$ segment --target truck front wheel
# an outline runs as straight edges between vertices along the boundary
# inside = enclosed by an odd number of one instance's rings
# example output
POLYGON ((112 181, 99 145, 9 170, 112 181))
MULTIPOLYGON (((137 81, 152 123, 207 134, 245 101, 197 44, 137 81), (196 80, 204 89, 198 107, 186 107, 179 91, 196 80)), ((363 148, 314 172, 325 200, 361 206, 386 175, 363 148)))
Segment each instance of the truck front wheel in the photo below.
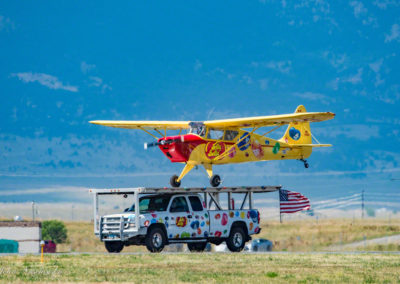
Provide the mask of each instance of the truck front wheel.
POLYGON ((194 252, 203 252, 205 249, 207 245, 207 242, 192 242, 194 243, 189 243, 187 244, 189 251, 194 252))
POLYGON ((161 252, 163 249, 166 243, 166 237, 162 229, 157 227, 150 229, 150 230, 147 234, 145 239, 145 243, 147 248, 150 252, 161 252))
POLYGON ((104 241, 106 250, 110 253, 117 253, 121 252, 124 246, 124 244, 122 242, 118 241, 104 241))
POLYGON ((228 248, 231 252, 238 252, 242 251, 245 245, 246 236, 245 235, 244 230, 240 227, 233 227, 231 230, 230 234, 226 241, 226 244, 228 248))

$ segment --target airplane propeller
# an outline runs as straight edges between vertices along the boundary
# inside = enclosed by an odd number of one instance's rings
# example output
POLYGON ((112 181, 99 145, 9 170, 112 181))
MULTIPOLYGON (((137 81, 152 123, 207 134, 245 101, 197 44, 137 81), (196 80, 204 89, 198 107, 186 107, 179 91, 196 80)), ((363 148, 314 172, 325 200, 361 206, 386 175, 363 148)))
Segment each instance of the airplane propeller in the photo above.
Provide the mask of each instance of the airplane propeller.
POLYGON ((152 147, 162 145, 166 145, 171 144, 177 142, 182 142, 182 139, 169 139, 165 140, 162 140, 159 142, 144 143, 144 149, 146 150, 150 147, 152 147))

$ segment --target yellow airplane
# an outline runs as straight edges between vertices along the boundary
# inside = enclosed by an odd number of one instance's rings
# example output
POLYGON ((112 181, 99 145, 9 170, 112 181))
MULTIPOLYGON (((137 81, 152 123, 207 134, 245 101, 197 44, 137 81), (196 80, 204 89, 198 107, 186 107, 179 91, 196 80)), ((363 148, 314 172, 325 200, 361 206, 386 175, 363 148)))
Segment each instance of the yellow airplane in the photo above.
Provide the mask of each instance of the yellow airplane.
POLYGON ((179 177, 175 175, 171 177, 170 182, 172 187, 179 187, 184 176, 195 167, 202 165, 205 169, 210 179, 210 184, 214 187, 220 186, 221 180, 220 176, 213 173, 213 165, 273 160, 297 159, 303 162, 305 167, 308 168, 307 158, 311 155, 313 147, 327 147, 331 144, 312 144, 312 136, 309 123, 333 119, 336 114, 329 112, 306 112, 305 106, 299 105, 294 113, 290 114, 206 121, 201 122, 185 121, 90 121, 90 123, 112 127, 130 129, 140 129, 157 139, 157 142, 145 144, 145 149, 157 145, 165 155, 173 162, 186 163, 179 177), (288 125, 286 132, 278 141, 265 136, 284 125, 288 125), (254 132, 263 127, 274 127, 261 135, 254 132), (167 136, 167 130, 179 130, 179 135, 167 136), (182 134, 182 130, 187 130, 187 134, 182 134), (156 133, 162 137, 157 137, 156 133))

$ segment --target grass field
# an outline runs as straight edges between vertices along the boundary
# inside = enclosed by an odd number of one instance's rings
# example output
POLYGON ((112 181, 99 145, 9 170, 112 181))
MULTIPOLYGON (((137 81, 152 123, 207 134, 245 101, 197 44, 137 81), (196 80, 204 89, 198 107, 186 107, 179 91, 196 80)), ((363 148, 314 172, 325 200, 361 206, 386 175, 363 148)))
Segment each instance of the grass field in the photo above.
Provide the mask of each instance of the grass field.
POLYGON ((99 255, 46 255, 44 264, 40 264, 40 256, 6 256, 0 257, 0 281, 5 282, 17 281, 22 282, 28 281, 65 282, 106 282, 121 281, 139 283, 191 282, 214 283, 228 282, 233 283, 259 283, 264 282, 293 283, 310 283, 314 282, 337 283, 391 283, 400 282, 400 255, 377 254, 346 255, 328 254, 228 254, 223 253, 211 254, 145 254, 135 255, 99 255))
MULTIPOLYGON (((344 244, 362 240, 366 237, 366 239, 400 234, 400 219, 395 219, 390 221, 379 219, 354 220, 350 219, 324 219, 317 222, 314 220, 286 221, 282 224, 275 222, 262 223, 262 230, 260 234, 253 237, 258 238, 265 238, 274 242, 274 251, 321 251, 325 250, 331 245, 344 244)), ((86 222, 67 222, 66 224, 68 231, 68 243, 59 245, 58 252, 105 252, 104 245, 93 235, 93 224, 86 222)), ((399 250, 399 245, 388 245, 384 246, 376 246, 369 248, 373 250, 399 250)), ((135 252, 146 251, 145 247, 139 247, 132 246, 124 248, 124 252, 135 252)))

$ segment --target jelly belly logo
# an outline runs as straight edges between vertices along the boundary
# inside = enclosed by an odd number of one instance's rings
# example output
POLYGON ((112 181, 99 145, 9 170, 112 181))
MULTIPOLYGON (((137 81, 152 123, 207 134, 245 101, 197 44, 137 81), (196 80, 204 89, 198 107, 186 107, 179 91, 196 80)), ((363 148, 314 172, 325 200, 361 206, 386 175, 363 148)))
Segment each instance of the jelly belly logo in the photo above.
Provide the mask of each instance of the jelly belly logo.
POLYGON ((177 217, 176 220, 176 226, 179 227, 185 227, 187 223, 187 218, 185 217, 177 217))
POLYGON ((218 156, 224 152, 225 150, 225 144, 221 142, 208 142, 206 146, 205 151, 206 156, 210 159, 212 159, 218 156))

